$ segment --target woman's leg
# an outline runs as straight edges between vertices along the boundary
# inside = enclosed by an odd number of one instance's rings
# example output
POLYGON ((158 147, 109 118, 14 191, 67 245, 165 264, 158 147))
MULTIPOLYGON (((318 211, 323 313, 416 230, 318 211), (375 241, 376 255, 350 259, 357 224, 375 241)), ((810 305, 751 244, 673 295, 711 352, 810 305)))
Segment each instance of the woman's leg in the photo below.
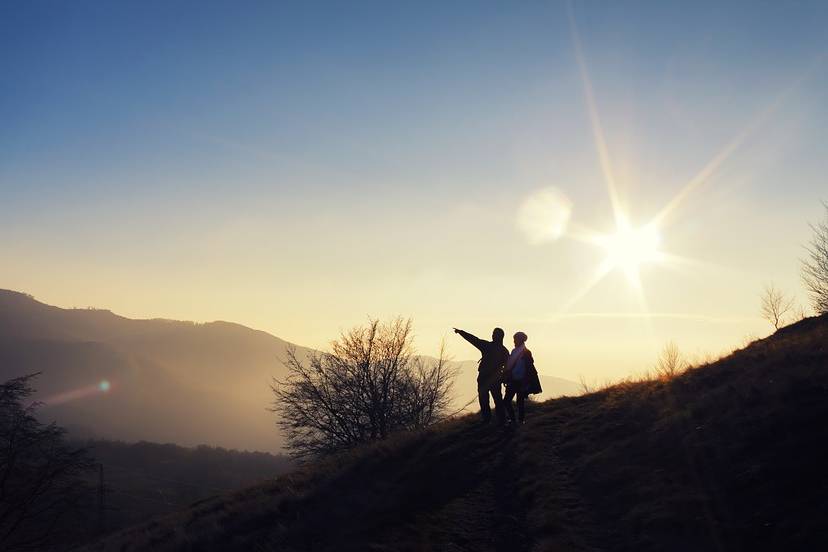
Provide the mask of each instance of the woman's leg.
POLYGON ((507 386, 503 402, 504 407, 510 419, 513 423, 515 420, 515 413, 512 404, 512 400, 515 396, 515 392, 511 386, 507 386))
MULTIPOLYGON (((524 392, 518 392, 517 395, 518 417, 520 423, 523 423, 525 419, 525 401, 528 395, 524 392)), ((511 407, 511 400, 510 402, 510 409, 511 407)))

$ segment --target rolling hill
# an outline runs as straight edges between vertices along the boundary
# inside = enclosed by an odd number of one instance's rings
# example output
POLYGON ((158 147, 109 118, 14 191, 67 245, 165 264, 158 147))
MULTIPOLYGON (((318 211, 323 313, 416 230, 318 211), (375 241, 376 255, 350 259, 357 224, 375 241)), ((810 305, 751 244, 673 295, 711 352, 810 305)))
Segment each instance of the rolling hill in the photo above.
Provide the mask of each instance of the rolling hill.
POLYGON ((480 425, 469 415, 418 433, 408 434, 311 465, 268 483, 194 504, 191 508, 118 533, 87 548, 94 551, 185 550, 448 550, 573 551, 828 550, 828 380, 828 315, 798 322, 713 363, 694 368, 670 380, 629 381, 584 396, 561 398, 530 406, 526 425, 508 431, 480 425))
MULTIPOLYGON (((270 379, 286 375, 281 360, 291 344, 268 333, 227 322, 196 323, 166 320, 132 320, 101 309, 64 309, 46 305, 25 294, 0 289, 0 380, 36 372, 43 372, 35 383, 41 399, 47 401, 42 413, 73 430, 76 435, 132 441, 172 442, 186 446, 205 444, 243 450, 281 451, 281 442, 274 423, 274 415, 266 410, 271 401, 270 379), (95 386, 106 380, 109 392, 100 392, 95 386), (67 392, 83 395, 68 401, 67 392)), ((475 395, 476 362, 457 362, 458 375, 455 386, 458 406, 475 395)), ((577 384, 558 378, 542 377, 546 397, 578 393, 577 384)), ((300 358, 313 350, 296 346, 300 358)))
MULTIPOLYGON (((75 430, 76 434, 132 441, 172 442, 189 446, 205 443, 228 448, 277 451, 280 445, 271 414, 266 411, 270 398, 269 384, 272 377, 284 375, 281 363, 288 343, 266 333, 224 322, 201 324, 164 320, 130 320, 107 311, 86 309, 62 309, 37 302, 33 298, 16 292, 0 291, 0 377, 5 379, 26 373, 43 372, 35 384, 46 403, 42 413, 75 430), (71 390, 90 390, 86 396, 61 403, 61 395, 71 390), (92 392, 95 385, 104 380, 111 386, 108 392, 92 392)), ((307 354, 309 350, 298 346, 299 354, 307 354)))

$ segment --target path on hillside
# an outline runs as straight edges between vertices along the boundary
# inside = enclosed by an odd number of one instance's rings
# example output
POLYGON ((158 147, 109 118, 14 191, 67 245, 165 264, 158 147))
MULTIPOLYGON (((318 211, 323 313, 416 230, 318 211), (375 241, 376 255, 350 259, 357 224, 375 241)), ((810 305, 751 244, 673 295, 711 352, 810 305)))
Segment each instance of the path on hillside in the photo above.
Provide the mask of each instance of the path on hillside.
POLYGON ((562 420, 553 412, 544 412, 541 404, 527 410, 527 424, 509 430, 479 423, 471 415, 418 434, 407 435, 354 452, 355 457, 334 458, 268 484, 204 502, 169 518, 133 528, 125 538, 116 536, 96 546, 95 550, 123 550, 122 542, 134 542, 133 550, 172 551, 183 549, 214 551, 386 551, 507 552, 551 551, 600 552, 597 542, 603 542, 564 461, 556 453, 562 420))
POLYGON ((463 443, 470 453, 467 464, 450 466, 446 473, 432 473, 433 478, 458 479, 473 474, 474 482, 446 500, 443 506, 423 513, 392 528, 379 538, 379 542, 416 543, 422 550, 520 552, 535 550, 599 551, 594 543, 601 540, 564 463, 555 452, 554 424, 529 420, 526 425, 506 429, 470 422, 455 429, 454 442, 463 443), (538 478, 546 478, 545 487, 557 489, 554 496, 536 496, 533 483, 538 478))
POLYGON ((504 430, 499 453, 493 460, 493 471, 489 474, 493 483, 494 515, 491 522, 495 550, 513 550, 517 552, 529 551, 530 538, 526 517, 526 501, 522 500, 516 487, 518 480, 516 445, 521 436, 520 431, 523 427, 515 426, 504 430))
POLYGON ((436 468, 428 474, 432 485, 441 480, 448 482, 466 479, 468 484, 460 486, 437 507, 419 513, 414 519, 402 520, 378 538, 378 542, 416 543, 417 548, 424 550, 465 551, 497 551, 524 552, 530 550, 530 538, 527 528, 525 510, 517 496, 513 481, 516 435, 514 431, 504 430, 476 423, 466 423, 454 430, 451 442, 464 450, 460 462, 438 461, 436 468))

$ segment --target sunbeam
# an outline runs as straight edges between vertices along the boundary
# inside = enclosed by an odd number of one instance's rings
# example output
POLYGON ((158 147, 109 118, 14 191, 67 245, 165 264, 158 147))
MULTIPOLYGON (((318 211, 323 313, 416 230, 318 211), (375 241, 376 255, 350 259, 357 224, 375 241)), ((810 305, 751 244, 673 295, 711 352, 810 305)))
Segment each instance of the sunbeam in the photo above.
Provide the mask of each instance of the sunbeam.
POLYGON ((568 233, 569 237, 599 246, 606 250, 607 256, 584 287, 567 302, 560 312, 565 312, 582 298, 610 272, 616 269, 620 269, 636 292, 641 309, 646 311, 647 304, 640 276, 640 266, 645 263, 657 261, 659 257, 660 236, 656 224, 652 223, 638 228, 633 228, 620 199, 609 153, 594 95, 593 89, 571 3, 568 12, 573 47, 580 74, 593 137, 596 149, 612 207, 616 228, 615 232, 610 234, 601 234, 578 226, 568 233))
POLYGON ((613 268, 613 266, 610 259, 605 259, 597 268, 593 274, 583 287, 566 302, 558 311, 558 315, 564 314, 573 306, 591 291, 597 284, 601 282, 604 278, 613 268))
POLYGON ((592 245, 598 245, 603 237, 603 235, 596 231, 578 223, 570 222, 564 237, 592 245))
POLYGON ((809 67, 806 71, 780 92, 772 102, 755 116, 752 121, 717 153, 694 177, 690 179, 653 219, 653 223, 660 225, 669 217, 692 192, 708 181, 725 162, 743 145, 746 140, 756 133, 779 108, 785 101, 789 95, 803 83, 823 61, 824 56, 819 56, 809 67))
POLYGON ((617 188, 603 129, 599 116, 595 100, 591 81, 588 71, 578 30, 571 3, 570 2, 568 11, 570 27, 576 59, 578 64, 584 90, 585 99, 595 145, 611 202, 616 223, 622 218, 623 214, 621 202, 617 192, 617 188))

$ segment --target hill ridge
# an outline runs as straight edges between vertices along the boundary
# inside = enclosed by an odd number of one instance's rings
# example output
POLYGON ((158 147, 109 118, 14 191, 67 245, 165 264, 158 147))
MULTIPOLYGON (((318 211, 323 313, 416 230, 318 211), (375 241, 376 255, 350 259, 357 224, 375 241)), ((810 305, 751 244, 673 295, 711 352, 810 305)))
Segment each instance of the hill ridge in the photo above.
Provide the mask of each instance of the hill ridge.
POLYGON ((219 319, 208 321, 198 321, 161 317, 135 318, 129 317, 116 313, 110 309, 97 307, 61 307, 42 302, 33 295, 29 293, 0 288, 0 304, 5 300, 13 300, 24 303, 34 304, 41 309, 74 314, 84 313, 108 315, 117 320, 130 323, 154 322, 176 324, 191 326, 223 325, 240 328, 252 332, 259 332, 284 342, 289 343, 285 340, 265 330, 255 328, 236 322, 219 319))

